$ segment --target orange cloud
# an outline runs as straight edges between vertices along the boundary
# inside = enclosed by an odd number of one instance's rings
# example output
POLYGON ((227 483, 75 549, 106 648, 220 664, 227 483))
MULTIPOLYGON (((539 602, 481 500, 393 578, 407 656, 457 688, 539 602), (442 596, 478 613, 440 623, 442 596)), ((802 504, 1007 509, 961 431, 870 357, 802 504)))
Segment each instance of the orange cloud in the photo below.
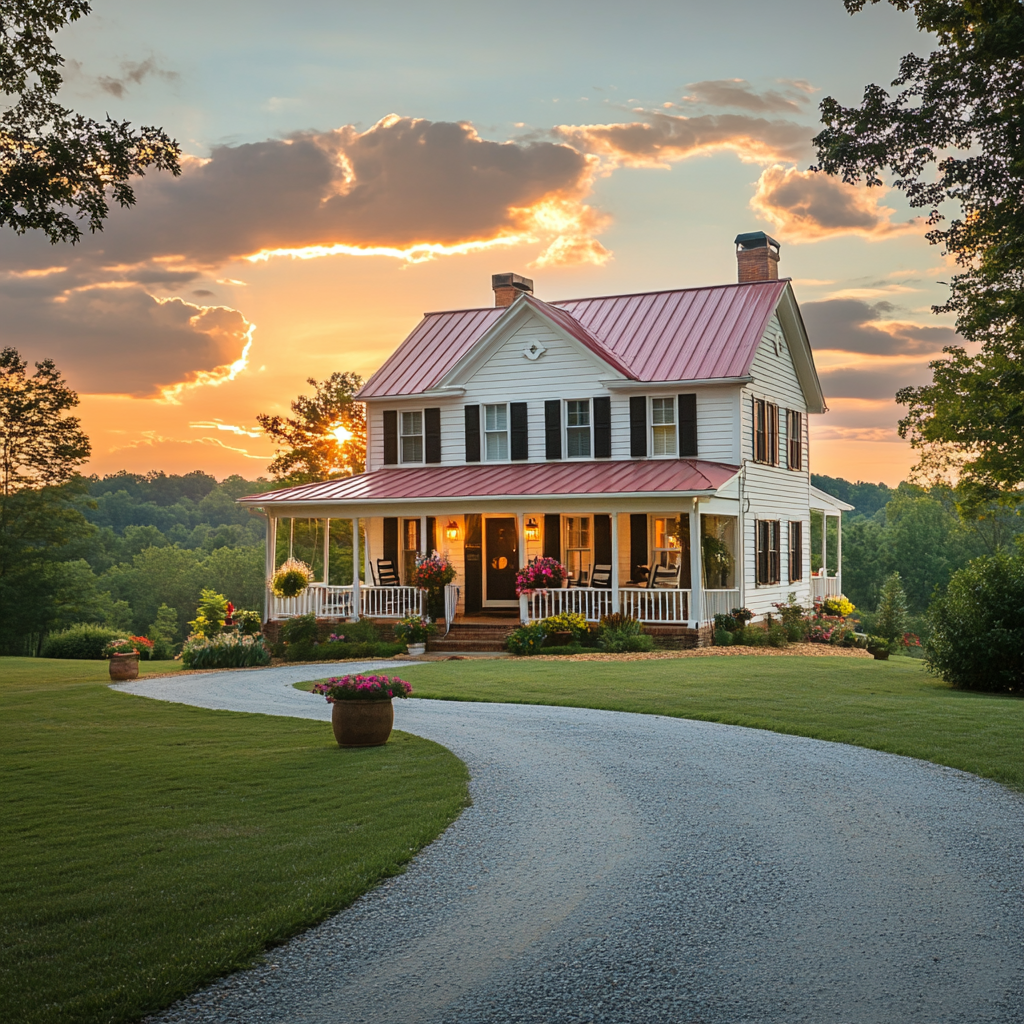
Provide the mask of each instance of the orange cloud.
POLYGON ((906 223, 894 223, 890 220, 895 210, 881 205, 886 189, 878 187, 872 189, 848 185, 837 179, 824 174, 776 165, 765 169, 759 178, 754 196, 750 201, 751 208, 775 225, 778 232, 791 242, 810 242, 845 234, 855 234, 874 242, 908 233, 920 233, 922 219, 916 218, 906 223))

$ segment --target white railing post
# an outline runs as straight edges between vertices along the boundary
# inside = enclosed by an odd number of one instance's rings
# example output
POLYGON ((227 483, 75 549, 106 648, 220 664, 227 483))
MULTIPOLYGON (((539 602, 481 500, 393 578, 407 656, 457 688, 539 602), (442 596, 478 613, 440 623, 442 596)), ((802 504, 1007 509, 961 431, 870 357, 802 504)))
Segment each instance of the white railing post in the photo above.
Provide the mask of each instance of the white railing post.
POLYGON ((611 583, 612 613, 620 612, 619 577, 619 555, 618 532, 618 513, 614 511, 611 515, 611 548, 612 552, 611 583))
POLYGON ((690 552, 691 582, 690 622, 692 628, 699 629, 703 611, 702 546, 701 525, 698 499, 693 497, 689 514, 690 552))
POLYGON ((357 621, 359 617, 360 601, 359 552, 360 539, 359 534, 359 519, 355 517, 352 521, 352 604, 351 613, 353 620, 357 621))
MULTIPOLYGON (((277 518, 268 514, 266 522, 266 537, 265 570, 266 580, 269 581, 273 575, 276 568, 276 550, 277 518)), ((275 598, 267 583, 265 587, 264 614, 264 624, 272 619, 276 610, 274 606, 275 598)))

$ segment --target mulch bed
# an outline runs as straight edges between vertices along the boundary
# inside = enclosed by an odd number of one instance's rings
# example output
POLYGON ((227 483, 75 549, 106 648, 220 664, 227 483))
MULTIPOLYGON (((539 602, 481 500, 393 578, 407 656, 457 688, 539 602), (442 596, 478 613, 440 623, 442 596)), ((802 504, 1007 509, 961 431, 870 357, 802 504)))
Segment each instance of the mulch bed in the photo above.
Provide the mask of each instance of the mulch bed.
POLYGON ((794 656, 872 658, 868 651, 858 648, 844 648, 823 644, 791 644, 784 648, 754 647, 737 645, 731 646, 697 648, 693 649, 620 654, 602 653, 589 653, 560 656, 534 655, 531 660, 556 661, 617 661, 660 660, 681 658, 746 656, 769 657, 790 657, 794 656))

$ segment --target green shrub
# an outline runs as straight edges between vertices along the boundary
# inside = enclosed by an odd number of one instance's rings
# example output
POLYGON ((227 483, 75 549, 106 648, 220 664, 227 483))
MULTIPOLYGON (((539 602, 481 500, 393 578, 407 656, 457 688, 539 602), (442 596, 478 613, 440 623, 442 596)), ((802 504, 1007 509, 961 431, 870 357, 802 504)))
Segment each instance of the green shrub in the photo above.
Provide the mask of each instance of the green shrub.
POLYGON ((788 622, 784 622, 783 627, 786 631, 788 640, 793 643, 800 643, 805 641, 807 634, 807 623, 801 619, 788 622))
POLYGON ((780 648, 789 645, 788 627, 779 622, 773 622, 768 627, 767 632, 767 645, 774 648, 780 648))
POLYGON ((236 610, 233 614, 233 621, 243 634, 248 635, 254 635, 261 631, 262 622, 262 618, 259 612, 250 610, 236 610))
POLYGON ((608 629, 603 632, 599 641, 600 648, 608 653, 621 653, 646 652, 654 649, 654 641, 652 637, 646 634, 616 629, 608 629))
POLYGON ((765 629, 759 626, 748 625, 734 633, 734 641, 737 645, 756 647, 767 646, 769 642, 769 634, 765 629))
POLYGON ((331 641, 320 643, 309 641, 288 645, 284 650, 284 658, 290 662, 344 660, 362 658, 389 658, 405 651, 405 644, 377 641, 367 642, 357 641, 351 642, 346 638, 345 642, 331 641))
POLYGON ((571 643, 567 645, 560 645, 546 646, 540 653, 546 656, 568 656, 586 652, 582 644, 575 643, 571 643))
POLYGON ((361 618, 357 621, 345 623, 337 628, 337 631, 343 633, 348 641, 371 643, 380 641, 380 636, 378 628, 372 620, 367 618, 361 618))
POLYGON ((190 669, 230 668, 264 666, 270 664, 271 656, 261 635, 249 636, 239 633, 227 633, 209 637, 194 634, 185 641, 181 654, 183 668, 190 669))
POLYGON ((714 622, 716 633, 719 631, 725 631, 731 634, 741 627, 733 616, 720 613, 714 616, 714 622))
POLYGON ((79 623, 60 632, 48 634, 42 648, 42 657, 47 658, 72 659, 92 659, 99 660, 103 658, 103 650, 110 641, 131 636, 128 632, 90 623, 79 623))
POLYGON ((539 653, 543 645, 546 635, 546 630, 541 622, 533 622, 521 626, 511 632, 506 641, 506 647, 512 654, 522 656, 539 653))
POLYGON ((282 642, 287 645, 306 643, 314 643, 317 639, 317 625, 314 613, 304 615, 294 617, 284 621, 280 630, 280 637, 282 642))
MULTIPOLYGON (((713 642, 715 646, 729 646, 733 644, 733 636, 732 632, 725 628, 717 628, 714 633, 714 638, 713 642)), ((716 620, 720 617, 717 615, 716 620)))
POLYGON ((932 629, 926 644, 926 663, 929 670, 957 688, 992 692, 1021 693, 1024 688, 1024 554, 1012 555, 1001 554, 973 560, 952 576, 945 596, 935 601, 929 611, 932 629))
POLYGON ((584 616, 578 613, 565 612, 543 619, 543 624, 548 633, 559 632, 568 632, 572 634, 573 643, 580 643, 589 633, 589 626, 584 616))
POLYGON ((885 581, 881 590, 874 629, 877 634, 886 638, 892 643, 899 641, 907 630, 907 601, 899 572, 894 572, 885 581))
POLYGON ((201 592, 196 619, 189 623, 194 634, 201 634, 209 638, 221 632, 226 621, 228 600, 225 596, 211 589, 204 588, 201 592))

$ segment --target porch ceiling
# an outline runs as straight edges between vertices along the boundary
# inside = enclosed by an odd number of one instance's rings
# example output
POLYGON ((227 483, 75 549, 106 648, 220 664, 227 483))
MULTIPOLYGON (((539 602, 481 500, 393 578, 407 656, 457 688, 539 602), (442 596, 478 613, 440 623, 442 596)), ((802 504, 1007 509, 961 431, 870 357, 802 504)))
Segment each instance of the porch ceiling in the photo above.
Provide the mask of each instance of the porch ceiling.
POLYGON ((368 514, 362 509, 374 505, 436 502, 453 503, 535 500, 540 501, 594 499, 666 499, 713 494, 739 472, 739 466, 696 459, 670 460, 494 464, 384 469, 344 479, 294 487, 239 499, 240 504, 270 509, 299 508, 338 506, 368 514))

